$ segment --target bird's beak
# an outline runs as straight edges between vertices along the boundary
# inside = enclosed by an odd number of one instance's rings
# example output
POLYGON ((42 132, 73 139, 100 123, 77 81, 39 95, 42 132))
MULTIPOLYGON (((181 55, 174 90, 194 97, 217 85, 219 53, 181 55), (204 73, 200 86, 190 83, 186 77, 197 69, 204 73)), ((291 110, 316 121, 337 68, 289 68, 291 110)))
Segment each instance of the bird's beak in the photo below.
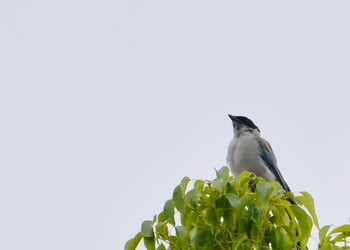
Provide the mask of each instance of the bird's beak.
POLYGON ((229 118, 233 121, 231 122, 237 122, 238 121, 236 117, 229 114, 228 113, 229 118))

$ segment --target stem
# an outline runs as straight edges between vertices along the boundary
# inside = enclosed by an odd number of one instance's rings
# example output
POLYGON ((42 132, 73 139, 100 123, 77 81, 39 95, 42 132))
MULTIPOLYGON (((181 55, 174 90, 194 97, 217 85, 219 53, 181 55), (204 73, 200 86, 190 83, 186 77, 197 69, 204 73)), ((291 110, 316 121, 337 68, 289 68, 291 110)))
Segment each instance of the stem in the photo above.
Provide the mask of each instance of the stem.
MULTIPOLYGON (((264 238, 264 237, 268 224, 266 220, 267 216, 269 212, 269 210, 267 206, 265 213, 264 212, 264 217, 263 221, 265 222, 264 225, 263 229, 262 230, 261 236, 259 240, 259 249, 263 248, 262 247, 262 242, 264 238)), ((264 208, 263 208, 264 210, 266 209, 264 208)))
POLYGON ((215 207, 212 208, 214 209, 216 216, 219 227, 224 239, 225 245, 228 247, 226 248, 222 248, 225 249, 229 249, 229 246, 224 232, 222 227, 221 222, 216 209, 215 207))
POLYGON ((203 199, 204 203, 205 201, 207 205, 213 209, 214 209, 214 210, 216 217, 218 225, 220 229, 221 233, 223 236, 226 247, 227 246, 226 248, 222 246, 220 242, 214 237, 216 242, 217 242, 221 249, 230 249, 225 235, 223 229, 221 225, 221 221, 220 220, 215 206, 211 206, 211 204, 207 202, 203 199))

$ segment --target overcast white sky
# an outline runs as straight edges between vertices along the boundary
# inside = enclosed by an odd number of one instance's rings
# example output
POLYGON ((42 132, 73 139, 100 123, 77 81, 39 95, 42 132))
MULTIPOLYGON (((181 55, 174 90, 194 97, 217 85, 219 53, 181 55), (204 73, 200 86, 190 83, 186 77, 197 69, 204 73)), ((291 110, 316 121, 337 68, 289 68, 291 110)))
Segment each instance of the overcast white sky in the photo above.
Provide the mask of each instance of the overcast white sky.
POLYGON ((161 211, 165 201, 171 197, 174 188, 184 176, 211 180, 215 175, 213 168, 219 168, 225 164, 227 146, 233 135, 228 113, 248 116, 258 125, 263 135, 272 145, 278 160, 280 169, 293 191, 308 191, 314 196, 321 225, 349 223, 350 211, 349 185, 350 165, 350 31, 350 1, 140 1, 94 1, 72 0, 1 1, 0 8, 0 234, 0 250, 95 250, 123 249, 124 243, 138 232, 142 221, 161 211))

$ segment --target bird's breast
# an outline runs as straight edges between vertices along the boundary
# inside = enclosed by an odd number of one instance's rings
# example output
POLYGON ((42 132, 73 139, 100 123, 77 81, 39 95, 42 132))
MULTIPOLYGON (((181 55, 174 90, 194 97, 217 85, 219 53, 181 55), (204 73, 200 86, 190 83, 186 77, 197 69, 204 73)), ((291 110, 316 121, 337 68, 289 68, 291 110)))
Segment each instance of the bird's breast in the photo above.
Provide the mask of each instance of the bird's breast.
POLYGON ((256 167, 261 165, 261 161, 258 143, 254 135, 250 134, 242 135, 238 138, 234 138, 229 145, 227 157, 227 162, 234 176, 236 176, 243 171, 247 171, 256 172, 256 167))

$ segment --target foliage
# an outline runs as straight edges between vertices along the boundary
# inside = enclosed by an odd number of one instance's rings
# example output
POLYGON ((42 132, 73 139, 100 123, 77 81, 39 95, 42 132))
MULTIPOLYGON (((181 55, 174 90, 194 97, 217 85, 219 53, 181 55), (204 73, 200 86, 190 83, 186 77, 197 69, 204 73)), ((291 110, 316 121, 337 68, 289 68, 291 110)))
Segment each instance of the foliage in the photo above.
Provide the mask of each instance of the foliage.
POLYGON ((244 172, 235 179, 229 176, 229 171, 226 166, 216 172, 217 178, 212 181, 195 180, 185 177, 174 190, 173 197, 165 203, 163 211, 151 220, 147 220, 142 223, 141 230, 137 235, 126 243, 125 250, 134 250, 142 239, 146 248, 150 250, 181 249, 279 249, 291 249, 297 246, 305 250, 314 225, 319 230, 319 249, 325 250, 338 249, 350 249, 348 242, 350 235, 350 225, 343 225, 329 232, 330 226, 325 226, 320 229, 315 211, 313 199, 307 192, 302 192, 296 196, 290 192, 286 194, 282 187, 276 182, 269 183, 249 172, 244 172))

